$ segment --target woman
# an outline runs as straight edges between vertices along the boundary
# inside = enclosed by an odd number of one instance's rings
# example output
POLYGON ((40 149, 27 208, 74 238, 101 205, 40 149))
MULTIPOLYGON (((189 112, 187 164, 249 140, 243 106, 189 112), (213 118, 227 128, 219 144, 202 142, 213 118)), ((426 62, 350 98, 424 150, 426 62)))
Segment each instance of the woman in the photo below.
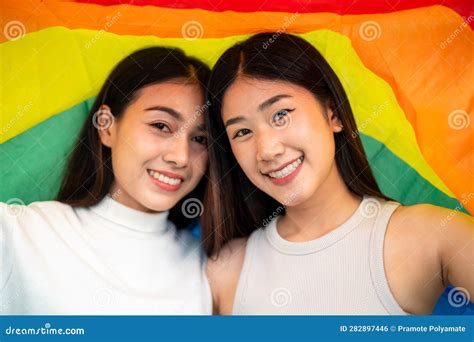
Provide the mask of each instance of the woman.
POLYGON ((211 300, 209 288, 203 272, 200 245, 185 228, 193 224, 198 215, 192 207, 201 202, 208 160, 206 133, 204 129, 204 89, 209 73, 208 67, 198 60, 185 56, 182 51, 170 48, 152 47, 135 52, 123 59, 114 69, 100 91, 85 123, 71 156, 57 201, 39 202, 18 208, 1 203, 1 293, 3 314, 205 314, 211 313, 211 300))
POLYGON ((215 143, 210 146, 210 179, 206 207, 214 209, 204 214, 203 239, 207 253, 215 257, 206 266, 214 300, 214 312, 222 314, 341 314, 346 315, 429 314, 444 288, 450 283, 463 288, 466 296, 474 292, 474 274, 472 270, 474 230, 472 220, 463 214, 456 214, 445 228, 440 225, 451 211, 428 205, 403 206, 382 195, 372 174, 359 137, 351 108, 341 83, 327 62, 313 46, 303 39, 287 34, 261 33, 230 48, 222 55, 212 70, 209 89, 211 109, 208 119, 209 135, 215 143))

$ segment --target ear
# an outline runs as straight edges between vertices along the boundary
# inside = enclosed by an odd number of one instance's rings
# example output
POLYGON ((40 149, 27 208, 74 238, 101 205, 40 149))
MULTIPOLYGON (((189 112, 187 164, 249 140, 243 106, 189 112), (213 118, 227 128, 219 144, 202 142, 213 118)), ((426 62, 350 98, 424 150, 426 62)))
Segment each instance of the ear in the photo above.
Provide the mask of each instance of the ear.
POLYGON ((337 115, 331 110, 333 109, 328 108, 327 111, 327 116, 329 119, 330 125, 333 131, 333 132, 338 133, 342 131, 343 130, 343 126, 341 121, 337 115))
POLYGON ((92 120, 94 126, 98 131, 99 137, 102 144, 110 148, 113 144, 116 134, 116 125, 114 125, 114 117, 109 106, 103 104, 99 109, 94 115, 92 120))

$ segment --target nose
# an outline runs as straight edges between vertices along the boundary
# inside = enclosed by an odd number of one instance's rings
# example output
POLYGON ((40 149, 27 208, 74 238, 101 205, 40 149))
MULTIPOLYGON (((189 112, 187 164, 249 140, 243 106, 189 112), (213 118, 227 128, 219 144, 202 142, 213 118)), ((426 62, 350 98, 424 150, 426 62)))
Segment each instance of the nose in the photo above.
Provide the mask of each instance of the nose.
POLYGON ((189 162, 189 143, 187 139, 186 135, 183 134, 178 136, 173 137, 167 147, 166 151, 163 155, 163 160, 167 163, 172 165, 177 168, 183 168, 187 166, 189 162))
POLYGON ((279 140, 276 132, 271 132, 271 129, 266 131, 258 132, 257 141, 257 161, 269 161, 273 160, 284 153, 284 146, 279 140))

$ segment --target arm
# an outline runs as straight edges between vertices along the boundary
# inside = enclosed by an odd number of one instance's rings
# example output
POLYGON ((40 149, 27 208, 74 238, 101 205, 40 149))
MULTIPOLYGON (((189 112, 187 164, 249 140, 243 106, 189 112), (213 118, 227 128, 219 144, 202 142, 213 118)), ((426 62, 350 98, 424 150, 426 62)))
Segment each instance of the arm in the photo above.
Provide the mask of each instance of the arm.
POLYGON ((385 270, 391 291, 400 306, 406 311, 413 314, 430 314, 439 297, 448 284, 466 289, 471 297, 473 296, 473 262, 474 258, 473 251, 474 227, 472 218, 456 211, 424 204, 409 206, 402 206, 395 211, 390 220, 386 236, 384 255, 385 270))
POLYGON ((443 209, 432 212, 433 216, 439 221, 440 228, 439 241, 443 272, 445 283, 451 284, 460 289, 467 300, 470 296, 470 301, 474 301, 474 222, 473 218, 459 212, 443 209))
POLYGON ((233 240, 224 246, 218 256, 213 256, 209 258, 206 267, 206 272, 211 288, 213 299, 213 314, 226 315, 232 315, 234 297, 242 268, 245 255, 246 238, 241 238, 233 240))

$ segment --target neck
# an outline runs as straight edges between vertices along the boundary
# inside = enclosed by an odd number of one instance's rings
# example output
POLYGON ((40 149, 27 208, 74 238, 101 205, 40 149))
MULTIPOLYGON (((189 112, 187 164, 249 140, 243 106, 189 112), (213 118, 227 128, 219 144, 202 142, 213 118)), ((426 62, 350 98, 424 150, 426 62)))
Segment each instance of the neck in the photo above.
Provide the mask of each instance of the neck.
POLYGON ((132 209, 147 213, 153 213, 154 211, 144 206, 132 197, 122 188, 118 185, 116 181, 114 181, 109 191, 109 196, 113 199, 119 203, 128 207, 132 209))
POLYGON ((336 165, 334 164, 327 178, 321 184, 315 193, 307 200, 295 206, 287 206, 285 216, 281 217, 278 223, 278 230, 280 235, 287 240, 294 241, 304 241, 313 240, 327 233, 336 228, 347 220, 356 210, 360 204, 361 198, 350 191, 347 187, 337 169, 336 165))

